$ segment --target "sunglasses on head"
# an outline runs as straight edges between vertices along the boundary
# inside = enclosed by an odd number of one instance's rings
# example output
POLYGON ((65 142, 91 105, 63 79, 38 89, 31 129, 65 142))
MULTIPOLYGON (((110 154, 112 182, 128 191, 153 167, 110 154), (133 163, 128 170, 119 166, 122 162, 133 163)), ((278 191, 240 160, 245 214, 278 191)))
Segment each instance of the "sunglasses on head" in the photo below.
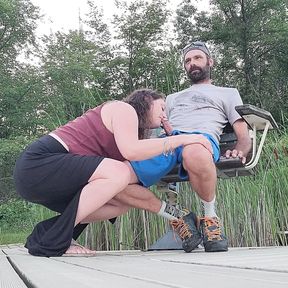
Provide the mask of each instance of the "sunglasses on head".
POLYGON ((184 47, 182 50, 183 55, 185 55, 188 51, 193 49, 194 48, 199 48, 199 50, 206 51, 205 53, 209 55, 210 55, 209 49, 208 48, 204 42, 198 41, 194 41, 196 42, 192 42, 184 47))

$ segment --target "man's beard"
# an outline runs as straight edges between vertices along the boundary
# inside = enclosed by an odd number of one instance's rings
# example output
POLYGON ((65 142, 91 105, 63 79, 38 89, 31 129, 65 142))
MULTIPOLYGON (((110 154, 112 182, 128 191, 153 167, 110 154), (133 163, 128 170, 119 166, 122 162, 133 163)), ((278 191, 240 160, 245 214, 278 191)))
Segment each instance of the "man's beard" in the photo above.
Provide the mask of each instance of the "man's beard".
POLYGON ((196 84, 204 80, 209 79, 210 79, 210 66, 207 64, 202 68, 198 66, 192 66, 188 72, 187 73, 188 76, 191 81, 192 84, 196 84))

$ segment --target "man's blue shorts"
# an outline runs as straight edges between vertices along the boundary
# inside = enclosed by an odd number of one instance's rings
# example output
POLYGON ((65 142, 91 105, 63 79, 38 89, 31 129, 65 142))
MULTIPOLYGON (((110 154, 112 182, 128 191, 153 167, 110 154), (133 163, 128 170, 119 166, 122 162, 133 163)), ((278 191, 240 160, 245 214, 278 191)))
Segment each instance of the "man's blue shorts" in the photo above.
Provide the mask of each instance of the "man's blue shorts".
MULTIPOLYGON (((184 180, 188 179, 187 171, 183 168, 182 163, 183 158, 182 157, 183 146, 182 146, 175 149, 173 154, 165 155, 161 154, 152 158, 146 160, 138 161, 131 161, 130 163, 134 171, 138 178, 139 184, 148 187, 160 181, 161 178, 167 174, 179 163, 179 168, 178 173, 180 178, 184 180)), ((213 152, 213 156, 214 162, 218 162, 220 155, 220 151, 218 142, 210 135, 206 133, 203 133, 196 131, 188 133, 191 134, 201 134, 207 138, 210 142, 212 146, 213 152)), ((173 130, 172 135, 176 135, 183 134, 189 132, 184 132, 176 130, 173 130)))

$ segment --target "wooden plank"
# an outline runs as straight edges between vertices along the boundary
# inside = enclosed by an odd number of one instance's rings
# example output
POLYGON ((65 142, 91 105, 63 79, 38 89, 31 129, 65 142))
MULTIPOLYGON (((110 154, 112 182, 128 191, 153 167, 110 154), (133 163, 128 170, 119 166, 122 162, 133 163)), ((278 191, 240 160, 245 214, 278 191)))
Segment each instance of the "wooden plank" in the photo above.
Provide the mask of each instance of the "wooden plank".
MULTIPOLYGON (((207 253, 200 251, 191 253, 171 252, 146 252, 135 255, 128 255, 124 256, 118 255, 99 255, 93 258, 72 258, 65 257, 54 259, 58 261, 69 263, 112 274, 122 275, 123 277, 135 279, 141 279, 149 283, 155 283, 169 287, 188 287, 210 285, 216 288, 234 288, 243 286, 256 288, 281 288, 288 288, 288 273, 279 272, 277 270, 269 270, 265 265, 265 269, 259 270, 256 264, 249 267, 249 261, 253 259, 256 255, 253 254, 242 261, 241 254, 244 250, 240 253, 233 249, 227 253, 207 253), (246 261, 247 265, 242 265, 246 261), (238 264, 240 260, 243 262, 238 264), (217 262, 222 259, 220 263, 217 262), (236 252, 235 256, 232 255, 236 252)), ((277 263, 277 257, 282 254, 280 252, 271 256, 277 263)), ((265 257, 261 259, 264 260, 269 257, 265 257)), ((260 265, 260 260, 256 263, 260 265)))
MULTIPOLYGON (((57 287, 66 288, 82 288, 109 287, 146 288, 149 284, 149 288, 164 287, 166 286, 148 282, 142 279, 138 279, 129 277, 124 277, 121 275, 87 267, 76 265, 72 263, 67 263, 59 261, 55 261, 55 258, 34 257, 29 255, 11 255, 11 260, 20 272, 21 271, 22 275, 30 286, 34 287, 45 288, 57 287)), ((82 259, 87 260, 88 258, 83 257, 82 259)), ((68 257, 58 257, 63 259, 68 257)), ((97 262, 96 257, 93 257, 97 262)), ((69 257, 73 258, 77 257, 69 257)))
MULTIPOLYGON (((257 288, 288 288, 288 247, 248 248, 232 248, 226 253, 205 253, 201 248, 188 254, 181 251, 153 251, 149 252, 133 251, 99 251, 95 257, 59 257, 47 258, 15 253, 19 247, 6 249, 13 264, 31 286, 44 288, 57 287, 66 288, 105 287, 150 287, 168 287, 181 288, 210 285, 214 288, 243 288, 243 286, 257 288)), ((4 279, 8 283, 5 275, 1 275, 4 279)))
MULTIPOLYGON (((244 269, 248 269, 263 270, 288 273, 288 246, 281 246, 283 247, 239 248, 232 248, 226 253, 205 253, 202 249, 202 252, 200 249, 193 252, 193 257, 184 260, 191 264, 207 265, 223 267, 234 267, 244 269)), ((163 261, 183 261, 183 257, 180 253, 171 257, 167 256, 168 255, 163 256, 163 261)), ((158 254, 157 258, 162 259, 161 255, 158 254)))
POLYGON ((28 253, 26 248, 21 244, 6 244, 8 245, 3 246, 5 245, 0 246, 0 248, 5 255, 27 255, 28 253))
POLYGON ((27 287, 24 283, 20 278, 11 265, 5 255, 4 257, 2 253, 0 256, 0 287, 3 288, 22 288, 27 287))
MULTIPOLYGON (((197 249, 191 253, 185 253, 182 251, 168 251, 136 252, 131 252, 128 254, 124 252, 116 252, 112 251, 108 252, 97 252, 97 258, 104 259, 103 256, 111 256, 105 259, 107 262, 112 256, 117 257, 121 256, 132 257, 151 258, 156 259, 159 261, 191 264, 200 265, 215 266, 233 268, 262 270, 288 273, 288 247, 283 246, 283 247, 240 248, 230 248, 228 252, 224 253, 205 253, 203 249, 197 249)), ((65 259, 69 257, 58 258, 57 259, 65 259)), ((73 261, 70 257, 71 261, 73 261)))

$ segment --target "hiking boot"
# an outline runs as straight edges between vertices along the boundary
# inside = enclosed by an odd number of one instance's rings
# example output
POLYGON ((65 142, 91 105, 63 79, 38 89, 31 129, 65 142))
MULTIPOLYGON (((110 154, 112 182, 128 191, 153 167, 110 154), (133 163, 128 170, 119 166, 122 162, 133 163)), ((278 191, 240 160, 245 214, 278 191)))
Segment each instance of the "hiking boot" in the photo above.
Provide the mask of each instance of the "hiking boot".
POLYGON ((203 243, 205 250, 205 252, 215 252, 228 251, 228 241, 226 237, 223 233, 223 226, 222 226, 218 217, 205 217, 201 219, 201 224, 203 235, 203 243))
POLYGON ((201 243, 202 239, 201 232, 200 234, 198 219, 196 215, 192 212, 190 212, 190 213, 180 218, 175 220, 171 220, 170 223, 172 227, 178 234, 182 240, 182 246, 185 252, 189 253, 190 252, 196 248, 201 243))

